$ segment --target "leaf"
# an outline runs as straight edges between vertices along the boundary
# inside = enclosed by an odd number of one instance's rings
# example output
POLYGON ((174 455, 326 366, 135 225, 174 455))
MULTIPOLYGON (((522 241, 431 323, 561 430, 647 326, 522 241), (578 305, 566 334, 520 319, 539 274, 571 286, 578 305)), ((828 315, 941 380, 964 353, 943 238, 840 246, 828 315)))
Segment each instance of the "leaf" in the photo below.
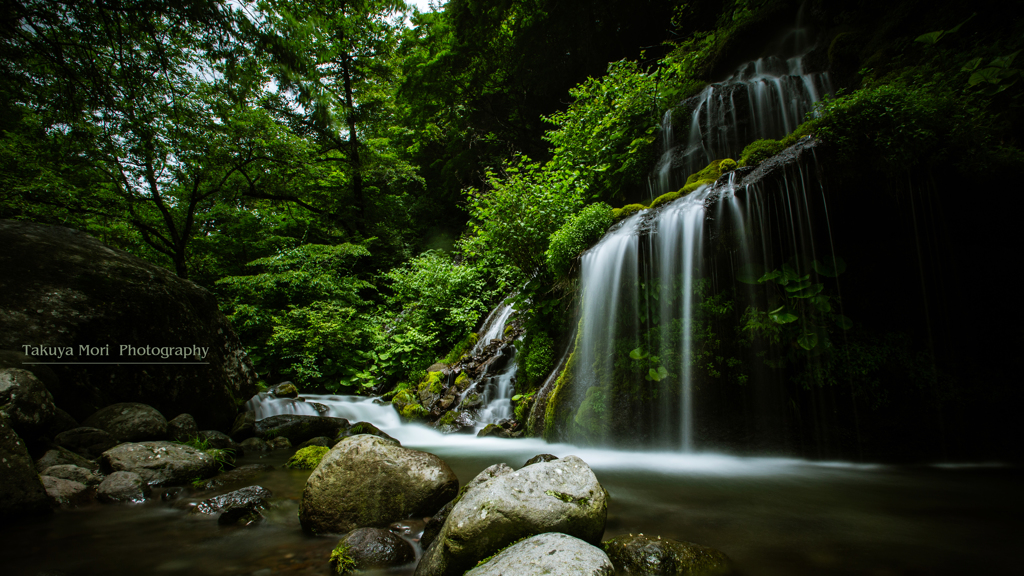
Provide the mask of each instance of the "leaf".
POLYGON ((830 311, 831 307, 828 296, 821 295, 817 295, 810 300, 817 310, 822 313, 826 313, 830 311))
POLYGON ((647 357, 648 353, 642 351, 642 348, 638 348, 631 351, 629 355, 631 359, 636 360, 641 360, 647 357))
POLYGON ((802 280, 797 282, 789 284, 784 288, 786 292, 797 292, 805 289, 811 286, 813 284, 808 280, 802 280))
POLYGON ((762 283, 773 280, 784 275, 779 270, 775 270, 767 273, 759 279, 757 281, 758 283, 762 283))
POLYGON ((787 281, 795 281, 800 280, 800 275, 798 271, 787 263, 782 265, 782 271, 784 274, 787 281))
POLYGON ((799 318, 797 316, 788 311, 784 311, 781 309, 774 312, 769 312, 769 317, 775 322, 779 324, 785 324, 793 322, 799 318))
POLYGON ((663 366, 659 366, 657 370, 658 373, 661 379, 667 378, 669 374, 667 369, 663 366))
POLYGON ((806 350, 811 350, 817 345, 818 341, 818 337, 816 333, 806 333, 796 340, 800 346, 806 350))
POLYGON ((981 56, 970 61, 961 68, 961 71, 966 71, 968 72, 976 70, 982 61, 981 56))
POLYGON ((515 394, 511 399, 511 401, 516 402, 517 402, 524 397, 523 396, 522 394, 515 394))
POLYGON ((817 295, 824 289, 824 285, 820 283, 817 283, 798 293, 790 294, 790 297, 795 298, 802 298, 800 299, 810 298, 817 295))
POLYGON ((973 73, 969 78, 968 83, 970 86, 974 86, 983 82, 987 82, 993 84, 998 84, 1004 79, 1004 70, 994 67, 987 67, 973 73))
POLYGON ((1017 55, 1020 53, 1020 49, 1014 53, 996 58, 988 65, 991 67, 996 67, 1006 69, 1008 69, 1017 55))
POLYGON ((851 319, 843 315, 836 315, 836 324, 844 330, 848 330, 853 327, 853 323, 851 319))
POLYGON ((915 42, 919 42, 923 43, 927 45, 933 45, 946 34, 946 30, 939 30, 924 34, 916 38, 915 37, 915 42))
POLYGON ((650 368, 648 374, 649 380, 660 381, 662 377, 659 371, 653 368, 650 368))

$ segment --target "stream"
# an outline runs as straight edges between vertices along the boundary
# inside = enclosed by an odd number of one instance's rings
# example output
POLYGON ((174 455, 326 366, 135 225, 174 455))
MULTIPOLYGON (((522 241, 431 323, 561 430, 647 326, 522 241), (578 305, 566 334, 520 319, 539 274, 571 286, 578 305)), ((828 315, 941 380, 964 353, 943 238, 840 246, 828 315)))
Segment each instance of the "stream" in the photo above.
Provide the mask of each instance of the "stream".
MULTIPOLYGON (((611 496, 605 538, 637 532, 712 546, 727 553, 746 575, 870 574, 875 575, 963 574, 1016 574, 1019 567, 1010 554, 1019 544, 1017 520, 1024 511, 1019 490, 1023 476, 1021 468, 994 464, 907 466, 871 465, 778 458, 752 458, 710 453, 628 452, 548 443, 535 439, 477 438, 471 435, 443 435, 427 427, 401 423, 393 408, 364 398, 306 395, 307 400, 329 406, 329 415, 372 422, 408 447, 434 453, 447 461, 463 485, 488 465, 502 461, 517 468, 535 454, 577 455, 589 464, 611 496)), ((122 574, 215 575, 329 574, 327 559, 338 536, 313 537, 302 534, 296 512, 308 471, 285 470, 282 466, 293 451, 279 450, 264 456, 244 456, 237 464, 268 463, 277 467, 255 481, 275 493, 266 521, 248 528, 220 528, 215 518, 188 515, 189 495, 169 503, 155 498, 138 505, 98 505, 56 512, 51 518, 0 528, 0 539, 4 544, 4 574, 36 576, 122 574)), ((304 402, 278 401, 276 406, 263 405, 264 414, 313 410, 304 402)), ((412 566, 386 574, 413 574, 412 566)))

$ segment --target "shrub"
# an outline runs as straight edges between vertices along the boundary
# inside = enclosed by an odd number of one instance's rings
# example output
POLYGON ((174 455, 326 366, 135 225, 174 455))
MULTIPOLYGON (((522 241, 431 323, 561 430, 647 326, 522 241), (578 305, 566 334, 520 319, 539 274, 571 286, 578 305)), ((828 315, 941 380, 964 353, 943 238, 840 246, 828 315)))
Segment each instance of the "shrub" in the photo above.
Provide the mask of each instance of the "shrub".
POLYGON ((599 240, 612 223, 612 209, 605 203, 596 203, 588 206, 575 216, 570 219, 550 237, 549 247, 545 254, 548 266, 552 273, 557 276, 568 276, 580 254, 589 247, 599 240))

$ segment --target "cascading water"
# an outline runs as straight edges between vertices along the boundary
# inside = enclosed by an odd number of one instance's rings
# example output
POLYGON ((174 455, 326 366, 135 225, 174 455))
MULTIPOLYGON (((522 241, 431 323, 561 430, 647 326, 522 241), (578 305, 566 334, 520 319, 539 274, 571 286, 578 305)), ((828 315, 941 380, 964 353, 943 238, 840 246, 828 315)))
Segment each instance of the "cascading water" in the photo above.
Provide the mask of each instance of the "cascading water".
POLYGON ((485 320, 477 341, 469 355, 477 355, 493 340, 502 338, 508 319, 514 311, 511 305, 504 302, 491 311, 485 320))
MULTIPOLYGON (((495 373, 485 373, 481 380, 483 388, 483 407, 478 410, 476 419, 478 429, 488 424, 495 424, 512 416, 511 401, 513 393, 513 383, 518 368, 515 359, 516 351, 513 345, 509 344, 506 351, 501 352, 505 357, 495 373)), ((514 311, 511 304, 502 303, 491 312, 485 321, 483 332, 471 354, 480 354, 486 346, 496 340, 502 339, 508 320, 514 311)))

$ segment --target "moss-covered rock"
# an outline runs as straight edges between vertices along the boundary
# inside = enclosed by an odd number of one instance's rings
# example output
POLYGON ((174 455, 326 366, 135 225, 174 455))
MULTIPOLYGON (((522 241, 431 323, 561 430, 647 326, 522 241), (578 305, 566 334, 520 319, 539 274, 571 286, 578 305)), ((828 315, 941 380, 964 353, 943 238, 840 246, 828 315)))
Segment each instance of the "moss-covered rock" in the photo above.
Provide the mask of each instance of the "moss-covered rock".
POLYGON ((618 574, 654 574, 670 576, 723 576, 735 573, 732 563, 725 554, 715 549, 687 542, 630 534, 617 537, 602 543, 601 546, 610 559, 618 574))
POLYGON ((360 528, 350 532, 343 536, 334 550, 338 552, 337 556, 333 550, 331 562, 336 574, 351 574, 369 570, 393 568, 407 564, 415 560, 415 553, 410 543, 389 530, 380 528, 360 528))
POLYGON ((756 166, 768 158, 777 154, 783 150, 786 146, 779 140, 767 139, 756 140, 745 147, 741 155, 739 166, 756 166))
POLYGON ((360 527, 387 527, 390 523, 416 515, 425 516, 432 514, 458 493, 458 480, 447 464, 434 455, 401 447, 375 436, 357 435, 344 440, 330 450, 307 480, 299 510, 300 523, 305 531, 315 533, 345 532, 360 527))
POLYGON ((515 471, 503 465, 492 466, 471 481, 453 508, 439 534, 424 554, 417 571, 421 575, 460 574, 519 539, 548 532, 560 532, 596 545, 604 531, 609 496, 586 463, 572 455, 559 460, 531 465, 515 471))
POLYGON ((617 222, 618 221, 628 217, 642 210, 647 209, 646 205, 638 203, 626 205, 620 208, 613 209, 613 221, 617 222))
POLYGON ((477 333, 470 333, 452 348, 452 350, 447 354, 443 360, 443 363, 449 365, 457 363, 461 359, 475 346, 478 341, 479 337, 477 333))
POLYGON ((652 209, 664 204, 666 204, 675 200, 676 200, 684 195, 681 191, 677 191, 673 192, 669 192, 661 195, 654 200, 651 204, 652 209))
POLYGON ((286 468, 307 470, 312 470, 316 468, 325 455, 329 452, 329 448, 321 446, 309 446, 300 449, 289 459, 285 465, 286 468))

